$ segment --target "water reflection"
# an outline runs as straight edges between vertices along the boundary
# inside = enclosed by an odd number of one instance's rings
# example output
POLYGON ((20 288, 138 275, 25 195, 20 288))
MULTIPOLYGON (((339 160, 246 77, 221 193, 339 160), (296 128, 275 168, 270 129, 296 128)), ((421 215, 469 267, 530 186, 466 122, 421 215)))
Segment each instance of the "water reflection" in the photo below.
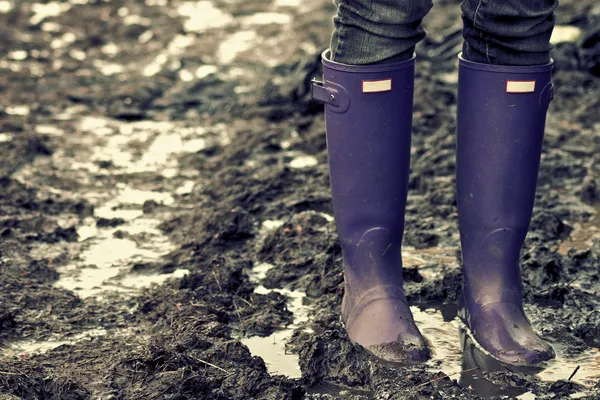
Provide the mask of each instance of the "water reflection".
MULTIPOLYGON (((555 342, 551 343, 555 350, 557 355, 555 360, 540 365, 525 367, 518 367, 505 364, 491 357, 479 347, 463 326, 459 326, 459 334, 462 352, 462 371, 459 384, 464 387, 472 389, 475 394, 483 398, 502 396, 521 399, 535 399, 535 395, 523 387, 525 382, 522 377, 517 377, 513 385, 507 385, 507 381, 494 381, 494 377, 500 377, 492 373, 497 372, 517 373, 531 375, 535 375, 535 379, 539 379, 546 382, 565 381, 571 381, 584 387, 590 387, 596 384, 600 375, 600 352, 594 348, 589 348, 576 357, 568 357, 563 344, 555 342)), ((580 398, 583 392, 571 394, 570 398, 580 398)))
POLYGON ((491 372, 513 372, 529 374, 536 374, 544 370, 543 366, 529 367, 519 367, 507 365, 489 356, 478 346, 467 332, 465 328, 461 326, 459 329, 459 334, 462 352, 462 371, 459 382, 461 386, 472 389, 476 395, 485 398, 490 398, 498 396, 506 396, 513 398, 524 395, 528 392, 528 388, 517 386, 507 386, 504 381, 502 385, 494 382, 488 375, 491 372))

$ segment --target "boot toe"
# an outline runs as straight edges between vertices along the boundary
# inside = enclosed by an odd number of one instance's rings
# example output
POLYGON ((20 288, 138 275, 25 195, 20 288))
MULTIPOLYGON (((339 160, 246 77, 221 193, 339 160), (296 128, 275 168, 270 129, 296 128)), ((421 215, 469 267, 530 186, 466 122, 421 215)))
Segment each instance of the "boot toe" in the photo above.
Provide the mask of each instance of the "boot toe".
POLYGON ((350 339, 354 342, 359 344, 373 355, 385 361, 401 363, 416 363, 426 361, 432 356, 426 342, 415 324, 409 307, 400 299, 390 298, 379 298, 360 307, 356 307, 350 312, 346 322, 346 329, 350 339))
POLYGON ((523 351, 520 357, 523 361, 523 365, 533 365, 548 361, 549 361, 555 358, 555 352, 551 345, 545 342, 540 338, 538 347, 536 348, 523 349, 523 351))
POLYGON ((525 355, 525 359, 528 364, 536 364, 552 360, 556 357, 555 351, 553 349, 549 344, 545 349, 536 350, 525 355))
POLYGON ((525 367, 528 366, 532 366, 555 359, 555 353, 551 346, 547 345, 546 348, 533 349, 529 348, 523 348, 507 351, 500 349, 494 351, 494 349, 490 352, 493 357, 506 364, 525 367))
POLYGON ((555 358, 555 353, 551 345, 546 342, 535 332, 519 306, 505 303, 497 303, 483 307, 471 315, 468 326, 479 345, 488 352, 491 356, 504 363, 517 366, 532 366, 555 358))

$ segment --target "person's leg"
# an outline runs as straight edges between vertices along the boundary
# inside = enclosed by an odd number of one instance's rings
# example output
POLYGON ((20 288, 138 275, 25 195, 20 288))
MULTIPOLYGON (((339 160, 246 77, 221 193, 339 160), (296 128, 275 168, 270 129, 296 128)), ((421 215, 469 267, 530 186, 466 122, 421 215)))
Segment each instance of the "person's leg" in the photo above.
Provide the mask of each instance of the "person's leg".
POLYGON ((421 21, 433 5, 432 0, 334 0, 339 10, 334 18, 334 29, 331 39, 331 60, 340 63, 355 65, 362 65, 382 62, 405 61, 412 57, 416 44, 425 37, 425 33, 421 25, 421 21))
POLYGON ((480 63, 502 65, 539 65, 548 63, 550 59, 550 39, 554 26, 554 11, 558 5, 558 0, 463 0, 461 5, 464 27, 463 32, 464 40, 462 56, 467 60, 480 63))
POLYGON ((313 97, 326 103, 325 115, 329 171, 335 222, 343 254, 345 291, 342 303, 342 319, 350 340, 361 345, 379 358, 394 362, 418 362, 427 360, 431 354, 424 339, 415 324, 403 290, 401 249, 404 227, 404 215, 407 198, 410 156, 415 59, 361 66, 331 62, 326 51, 323 55, 323 81, 313 85, 313 97))
POLYGON ((541 154, 547 108, 553 96, 549 39, 553 27, 555 0, 466 0, 463 4, 465 27, 465 52, 459 59, 459 83, 457 129, 457 200, 462 253, 464 284, 458 314, 481 346, 497 359, 510 364, 530 365, 554 358, 554 350, 534 332, 523 310, 520 264, 520 251, 527 233, 532 213, 541 154))
POLYGON ((431 0, 337 0, 339 14, 334 19, 336 28, 332 36, 331 49, 323 54, 323 81, 313 85, 313 97, 326 103, 326 131, 330 178, 336 227, 343 252, 345 291, 342 303, 342 319, 350 340, 361 345, 379 358, 395 362, 420 362, 430 358, 430 350, 415 324, 403 290, 401 249, 408 187, 414 82, 414 45, 425 36, 420 22, 431 6, 431 0))

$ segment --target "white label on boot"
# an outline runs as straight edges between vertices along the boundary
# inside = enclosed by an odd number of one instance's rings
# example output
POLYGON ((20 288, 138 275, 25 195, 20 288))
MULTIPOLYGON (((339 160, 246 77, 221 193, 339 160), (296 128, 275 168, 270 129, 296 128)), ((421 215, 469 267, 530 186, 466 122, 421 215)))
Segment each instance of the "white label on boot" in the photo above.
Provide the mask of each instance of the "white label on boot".
POLYGON ((375 81, 363 80, 362 83, 362 93, 375 93, 380 92, 391 91, 392 87, 392 79, 387 79, 385 80, 379 80, 375 81))
POLYGON ((535 85, 536 81, 534 80, 532 81, 507 81, 506 86, 506 93, 530 93, 535 91, 535 85))

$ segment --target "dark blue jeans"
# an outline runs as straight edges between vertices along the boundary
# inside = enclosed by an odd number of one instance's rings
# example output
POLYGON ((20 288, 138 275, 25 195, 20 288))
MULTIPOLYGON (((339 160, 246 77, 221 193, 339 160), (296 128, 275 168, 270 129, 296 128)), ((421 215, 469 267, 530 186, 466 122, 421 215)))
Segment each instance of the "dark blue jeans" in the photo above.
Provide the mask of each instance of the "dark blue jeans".
MULTIPOLYGON (((550 62, 550 37, 555 24, 554 11, 558 4, 558 0, 463 0, 461 5, 464 28, 463 58, 480 63, 506 65, 540 65, 550 62)), ((333 18, 335 27, 331 40, 331 53, 333 61, 348 64, 366 64, 405 60, 411 57, 417 43, 426 36, 421 23, 433 5, 433 0, 335 0, 339 13, 333 18)))

